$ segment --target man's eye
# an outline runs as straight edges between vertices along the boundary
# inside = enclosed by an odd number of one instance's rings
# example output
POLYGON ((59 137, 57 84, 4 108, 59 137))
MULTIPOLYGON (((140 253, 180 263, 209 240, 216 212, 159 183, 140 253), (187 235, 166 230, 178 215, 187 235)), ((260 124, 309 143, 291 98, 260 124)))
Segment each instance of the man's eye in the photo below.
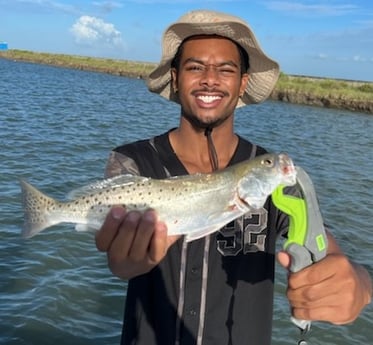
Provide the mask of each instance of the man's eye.
POLYGON ((194 65, 189 65, 185 66, 185 70, 189 72, 203 73, 210 69, 217 73, 218 75, 223 76, 231 76, 237 73, 237 69, 230 67, 232 66, 216 66, 210 65, 206 66, 198 64, 194 65))
POLYGON ((218 71, 220 74, 231 74, 236 72, 236 71, 230 68, 219 68, 218 71))
POLYGON ((188 66, 187 69, 189 71, 204 71, 205 69, 205 67, 204 66, 192 65, 193 66, 188 66))

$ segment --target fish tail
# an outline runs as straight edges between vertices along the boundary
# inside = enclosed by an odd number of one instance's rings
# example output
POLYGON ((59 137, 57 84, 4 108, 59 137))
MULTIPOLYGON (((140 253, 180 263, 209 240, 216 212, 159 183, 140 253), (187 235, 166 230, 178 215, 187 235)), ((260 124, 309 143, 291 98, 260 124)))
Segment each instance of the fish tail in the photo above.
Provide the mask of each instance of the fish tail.
POLYGON ((24 213, 24 226, 22 232, 22 237, 29 238, 39 233, 45 229, 60 222, 61 221, 53 221, 52 217, 49 216, 49 210, 53 209, 58 203, 56 200, 47 196, 31 185, 25 181, 21 180, 20 182, 22 191, 22 201, 24 213))

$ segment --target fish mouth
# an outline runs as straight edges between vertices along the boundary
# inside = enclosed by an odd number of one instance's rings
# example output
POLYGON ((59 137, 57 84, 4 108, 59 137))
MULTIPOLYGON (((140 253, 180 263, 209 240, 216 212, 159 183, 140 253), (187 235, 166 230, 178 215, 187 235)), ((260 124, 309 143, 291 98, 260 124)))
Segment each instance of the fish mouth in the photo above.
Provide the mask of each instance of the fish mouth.
POLYGON ((278 157, 278 162, 279 168, 284 179, 284 184, 288 185, 289 186, 295 185, 296 181, 296 169, 292 160, 287 153, 280 153, 278 157))

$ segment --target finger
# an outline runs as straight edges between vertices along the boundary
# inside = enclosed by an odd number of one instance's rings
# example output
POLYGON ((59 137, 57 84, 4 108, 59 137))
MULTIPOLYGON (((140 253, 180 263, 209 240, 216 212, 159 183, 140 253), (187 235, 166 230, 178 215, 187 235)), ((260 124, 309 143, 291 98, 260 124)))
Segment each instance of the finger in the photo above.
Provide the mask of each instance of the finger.
POLYGON ((282 266, 287 269, 291 268, 290 267, 291 261, 291 256, 287 253, 283 251, 280 251, 277 255, 277 259, 281 266, 282 266))
POLYGON ((149 252, 148 256, 151 263, 157 263, 161 261, 165 255, 167 251, 168 247, 167 226, 164 222, 160 222, 158 221, 155 225, 153 236, 150 245, 149 252))
POLYGON ((313 285, 322 282, 331 278, 338 273, 340 267, 334 257, 334 254, 330 254, 320 261, 313 264, 296 273, 292 274, 289 280, 289 284, 291 288, 296 289, 306 285, 313 285))
POLYGON ((335 285, 329 285, 319 284, 317 285, 299 289, 297 290, 288 290, 287 295, 288 298, 292 307, 299 308, 309 308, 320 307, 324 305, 336 305, 340 304, 340 300, 335 298, 339 292, 339 288, 335 285))
POLYGON ((320 321, 329 321, 331 312, 332 313, 334 313, 332 308, 331 308, 327 306, 322 306, 322 307, 310 309, 306 308, 293 308, 292 311, 292 316, 299 320, 320 321))
POLYGON ((341 308, 339 308, 332 306, 325 305, 320 307, 310 309, 308 308, 294 308, 292 311, 292 315, 296 318, 302 320, 318 321, 322 321, 331 322, 336 325, 340 325, 350 323, 356 319, 355 317, 351 317, 350 314, 341 308))
POLYGON ((121 206, 114 206, 110 211, 107 216, 100 230, 96 232, 95 237, 96 247, 101 251, 105 252, 109 250, 110 246, 118 231, 120 225, 126 214, 126 210, 121 206))
POLYGON ((120 225, 115 239, 112 243, 110 248, 109 257, 110 262, 114 264, 123 260, 129 257, 137 230, 141 217, 141 213, 136 211, 132 211, 127 213, 125 217, 122 221, 120 225))
POLYGON ((143 214, 138 220, 137 228, 136 232, 129 254, 128 254, 131 259, 135 261, 140 261, 144 259, 148 256, 148 252, 155 228, 155 225, 157 221, 157 216, 154 210, 146 210, 143 214))

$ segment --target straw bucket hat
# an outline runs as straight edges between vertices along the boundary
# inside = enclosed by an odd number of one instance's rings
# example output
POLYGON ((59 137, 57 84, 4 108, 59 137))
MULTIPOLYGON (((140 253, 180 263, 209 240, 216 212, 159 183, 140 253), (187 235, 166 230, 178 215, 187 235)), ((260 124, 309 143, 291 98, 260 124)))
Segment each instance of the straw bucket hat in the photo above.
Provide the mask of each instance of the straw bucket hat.
POLYGON ((197 35, 217 35, 231 39, 242 47, 248 54, 250 63, 249 74, 249 79, 244 94, 238 101, 237 107, 264 101, 271 93, 277 81, 279 74, 279 65, 274 61, 265 55, 247 23, 238 17, 218 12, 206 10, 196 10, 183 15, 177 22, 168 27, 163 36, 163 47, 162 58, 159 64, 150 74, 147 82, 149 90, 160 95, 169 100, 179 103, 178 97, 171 87, 171 63, 177 51, 179 46, 186 38, 197 35))

